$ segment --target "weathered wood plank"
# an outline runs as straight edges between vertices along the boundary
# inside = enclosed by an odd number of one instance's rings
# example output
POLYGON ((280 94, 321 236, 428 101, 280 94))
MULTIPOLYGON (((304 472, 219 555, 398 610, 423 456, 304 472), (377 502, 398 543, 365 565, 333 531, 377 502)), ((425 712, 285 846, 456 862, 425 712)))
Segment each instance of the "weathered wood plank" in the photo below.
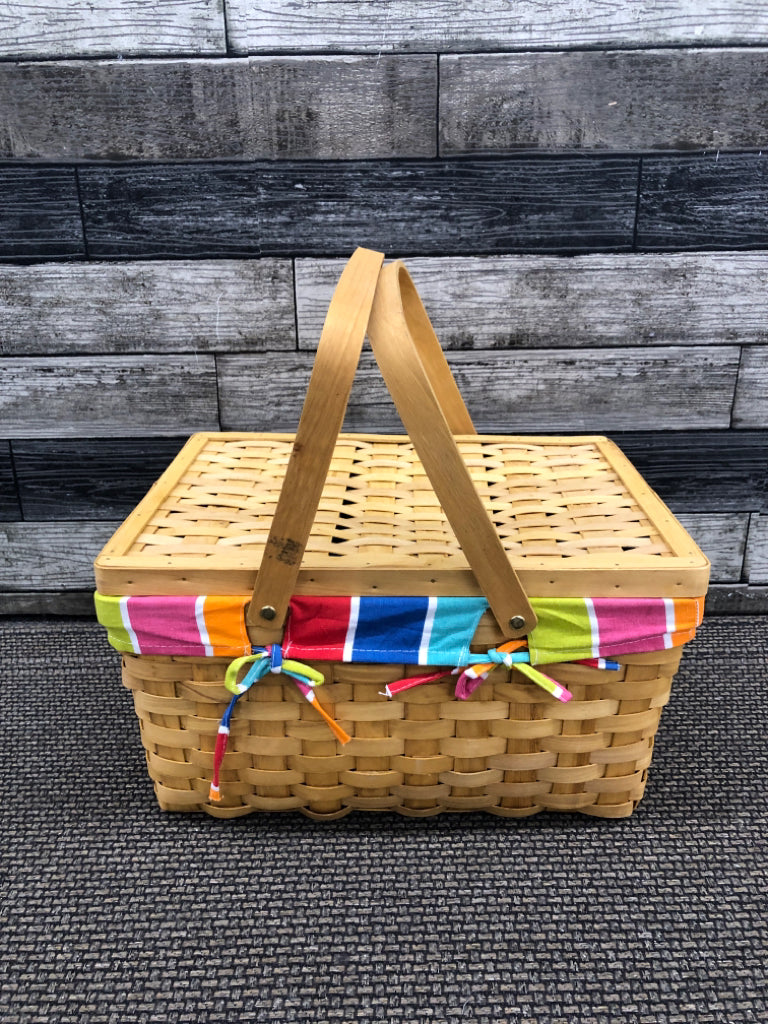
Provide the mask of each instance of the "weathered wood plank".
POLYGON ((768 143, 768 49, 728 49, 711 49, 452 55, 440 57, 440 153, 445 156, 481 153, 500 153, 518 149, 539 150, 609 149, 614 151, 757 148, 768 143))
POLYGON ((25 167, 1 166, 0 171, 0 259, 72 257, 84 255, 83 230, 74 169, 61 167, 25 167))
MULTIPOLYGON (((218 423, 214 356, 165 356, 149 359, 140 356, 56 357, 45 358, 11 357, 0 360, 0 418, 6 438, 18 438, 92 436, 179 435, 201 429, 217 429, 218 423)), ((253 367, 251 356, 243 360, 253 367)), ((62 473, 68 472, 68 467, 61 466, 62 473)))
POLYGON ((706 600, 705 611, 706 616, 727 615, 763 615, 768 614, 768 586, 751 586, 744 584, 715 584, 709 587, 706 600))
POLYGON ((437 61, 433 55, 365 57, 297 57, 208 60, 117 60, 98 62, 67 61, 0 65, 0 158, 39 159, 62 161, 103 160, 344 159, 436 156, 437 61))
POLYGON ((93 587, 93 560, 119 524, 115 522, 64 522, 60 523, 12 523, 0 524, 0 590, 10 592, 83 590, 93 587))
POLYGON ((713 154, 695 157, 647 157, 643 158, 637 232, 637 248, 653 251, 676 249, 725 249, 768 247, 768 154, 713 154))
POLYGON ((5 0, 0 18, 0 50, 4 57, 31 58, 119 55, 218 54, 226 53, 225 27, 222 6, 217 0, 153 0, 149 3, 135 0, 92 0, 88 3, 59 4, 37 0, 5 0))
POLYGON ((182 447, 186 437, 138 437, 134 438, 86 438, 31 440, 15 440, 12 445, 23 516, 26 521, 89 520, 116 520, 126 518, 182 447))
POLYGON ((94 257, 288 255, 348 255, 357 244, 391 253, 457 254, 469 252, 579 252, 593 249, 630 250, 636 205, 637 163, 634 157, 566 158, 555 160, 545 158, 471 161, 288 162, 241 165, 177 165, 86 167, 79 170, 89 252, 94 257))
POLYGON ((11 592, 7 593, 0 592, 0 616, 4 617, 34 615, 49 616, 95 617, 93 591, 92 586, 90 590, 62 591, 33 591, 26 593, 11 592))
MULTIPOLYGON (((740 368, 733 413, 733 426, 745 428, 764 428, 768 423, 768 346, 760 346, 744 351, 740 368)), ((768 468, 768 449, 766 455, 766 465, 768 468)))
POLYGON ((716 432, 700 431, 613 434, 612 438, 675 514, 693 513, 768 511, 768 431, 742 432, 730 430, 716 432))
POLYGON ((13 521, 21 519, 21 508, 19 502, 10 446, 7 441, 0 441, 0 521, 13 521))
POLYGON ((762 514, 753 514, 750 521, 745 564, 747 578, 750 585, 759 584, 768 584, 768 515, 762 514))
MULTIPOLYGON (((768 343, 768 253, 713 253, 709 254, 591 255, 565 258, 555 256, 429 257, 408 259, 407 264, 444 348, 591 347, 629 345, 768 343)), ((344 262, 331 259, 300 259, 296 261, 296 296, 299 348, 316 348, 326 311, 344 262)))
POLYGON ((507 0, 447 0, 439 5, 407 0, 395 4, 385 0, 368 0, 362 13, 357 0, 273 0, 268 4, 254 4, 248 0, 226 0, 229 43, 236 52, 355 51, 388 52, 393 50, 445 52, 516 49, 548 49, 637 47, 659 45, 763 44, 768 34, 768 20, 764 5, 748 0, 636 0, 629 6, 621 0, 593 4, 580 0, 566 0, 557 4, 543 4, 534 0, 520 0, 511 6, 507 0))
POLYGON ((736 582, 741 581, 745 554, 750 516, 746 513, 726 515, 686 513, 678 516, 680 521, 712 563, 710 580, 714 583, 736 582))
MULTIPOLYGON (((729 424, 739 358, 738 348, 703 346, 695 350, 687 348, 517 351, 512 359, 505 351, 449 352, 449 361, 478 430, 485 433, 574 433, 631 430, 682 430, 726 428, 729 424)), ((237 355, 218 356, 221 418, 223 429, 295 430, 312 359, 309 353, 277 354, 270 358, 270 375, 254 376, 249 361, 237 355)), ((346 421, 346 430, 403 430, 371 356, 365 353, 353 388, 346 421)))
POLYGON ((155 352, 263 351, 295 348, 294 285, 290 260, 269 260, 189 262, 177 261, 47 264, 23 267, 0 266, 0 352, 10 355, 73 353, 105 354, 155 352))

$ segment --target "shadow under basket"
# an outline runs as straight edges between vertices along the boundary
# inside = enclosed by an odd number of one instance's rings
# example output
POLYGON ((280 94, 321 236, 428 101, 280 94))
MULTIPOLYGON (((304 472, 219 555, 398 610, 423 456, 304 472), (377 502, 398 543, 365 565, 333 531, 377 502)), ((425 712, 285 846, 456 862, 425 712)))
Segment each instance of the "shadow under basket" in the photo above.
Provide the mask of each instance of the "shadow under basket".
POLYGON ((211 433, 195 435, 95 560, 97 589, 110 605, 110 641, 123 652, 123 683, 132 691, 149 770, 161 808, 230 818, 256 811, 300 811, 314 818, 337 818, 357 809, 426 817, 447 810, 523 816, 547 810, 611 817, 629 816, 643 795, 657 729, 683 649, 701 620, 710 564, 691 538, 615 445, 604 437, 478 436, 414 287, 401 262, 381 268, 382 256, 359 249, 344 271, 329 309, 297 434, 211 433), (362 602, 385 622, 387 601, 429 603, 422 639, 409 654, 359 656, 356 611, 335 655, 321 644, 293 651, 297 606, 316 600, 362 602), (408 436, 339 433, 365 330, 408 436), (153 649, 133 628, 129 601, 161 596, 175 610, 186 600, 198 644, 189 650, 153 649), (473 602, 477 611, 453 661, 429 632, 452 602, 473 602), (233 647, 217 648, 205 605, 229 596, 240 603, 233 647), (581 601, 581 640, 576 643, 570 605, 561 620, 567 644, 540 643, 551 607, 581 601), (283 653, 326 680, 310 693, 281 674, 283 653), (638 605, 652 606, 656 632, 628 634, 624 648, 615 640, 624 619, 637 627, 638 605), (266 669, 247 690, 232 661, 246 659, 266 669))

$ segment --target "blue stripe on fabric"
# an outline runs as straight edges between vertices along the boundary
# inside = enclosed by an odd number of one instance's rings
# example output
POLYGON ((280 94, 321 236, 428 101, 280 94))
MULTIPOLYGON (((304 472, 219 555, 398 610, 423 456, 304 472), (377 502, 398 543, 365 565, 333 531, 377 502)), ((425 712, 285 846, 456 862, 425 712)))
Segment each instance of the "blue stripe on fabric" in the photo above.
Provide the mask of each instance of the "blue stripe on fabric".
POLYGON ((427 664, 460 666, 468 663, 470 645, 480 619, 488 607, 485 597, 440 597, 437 601, 437 607, 429 647, 427 664))
POLYGON ((428 605, 428 597, 376 597, 362 596, 360 600, 360 608, 352 655, 352 660, 385 663, 417 663, 428 605))

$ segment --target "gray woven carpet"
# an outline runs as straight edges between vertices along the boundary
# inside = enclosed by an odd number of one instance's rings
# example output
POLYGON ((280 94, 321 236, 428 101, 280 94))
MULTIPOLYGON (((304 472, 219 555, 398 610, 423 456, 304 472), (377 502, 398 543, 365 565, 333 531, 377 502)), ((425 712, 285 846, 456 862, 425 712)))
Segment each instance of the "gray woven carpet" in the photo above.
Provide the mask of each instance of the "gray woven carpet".
POLYGON ((255 816, 225 823, 202 816, 170 816, 155 810, 129 696, 119 684, 118 659, 91 622, 1 622, 3 823, 1 834, 0 1021, 22 1024, 157 1022, 470 1022, 524 1024, 694 1024, 768 1021, 767 826, 768 618, 709 619, 687 655, 663 717, 646 796, 633 818, 617 821, 550 815, 515 821, 476 815, 417 820, 360 814, 322 825, 298 816, 255 816))

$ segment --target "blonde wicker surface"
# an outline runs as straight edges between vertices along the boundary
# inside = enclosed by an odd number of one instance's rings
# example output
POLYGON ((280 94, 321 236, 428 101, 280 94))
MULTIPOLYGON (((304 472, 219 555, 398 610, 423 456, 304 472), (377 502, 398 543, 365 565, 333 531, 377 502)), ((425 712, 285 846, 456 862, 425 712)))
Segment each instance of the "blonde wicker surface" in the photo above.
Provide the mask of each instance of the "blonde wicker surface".
MULTIPOLYGON (((705 588, 695 577, 707 560, 615 446, 602 438, 524 438, 464 436, 458 445, 510 559, 526 579, 528 592, 535 596, 625 591, 627 595, 671 593, 677 596, 699 596, 705 588)), ((196 435, 145 501, 118 532, 96 562, 98 588, 105 593, 247 592, 253 587, 292 448, 293 435, 224 435, 196 435)), ((401 436, 340 435, 302 565, 298 592, 425 592, 425 570, 431 584, 441 585, 440 573, 460 572, 442 582, 446 593, 476 593, 468 566, 409 439, 401 436), (381 572, 398 570, 393 581, 371 585, 366 575, 372 566, 381 572)))
POLYGON ((222 803, 207 802, 218 722, 231 696, 223 687, 225 660, 124 656, 123 680, 133 692, 150 774, 161 808, 172 811, 203 811, 218 817, 232 817, 256 811, 299 810, 313 817, 335 818, 355 809, 427 816, 446 811, 485 811, 504 816, 527 816, 543 810, 572 811, 612 818, 630 815, 643 793, 656 730, 682 651, 678 649, 650 655, 634 655, 616 672, 571 665, 552 666, 551 672, 575 694, 570 704, 558 703, 513 671, 498 667, 466 703, 452 698, 453 682, 426 683, 389 700, 380 693, 386 683, 418 669, 411 667, 314 663, 328 680, 317 695, 353 738, 341 747, 312 708, 292 687, 271 676, 260 682, 238 703, 221 778, 222 803))

